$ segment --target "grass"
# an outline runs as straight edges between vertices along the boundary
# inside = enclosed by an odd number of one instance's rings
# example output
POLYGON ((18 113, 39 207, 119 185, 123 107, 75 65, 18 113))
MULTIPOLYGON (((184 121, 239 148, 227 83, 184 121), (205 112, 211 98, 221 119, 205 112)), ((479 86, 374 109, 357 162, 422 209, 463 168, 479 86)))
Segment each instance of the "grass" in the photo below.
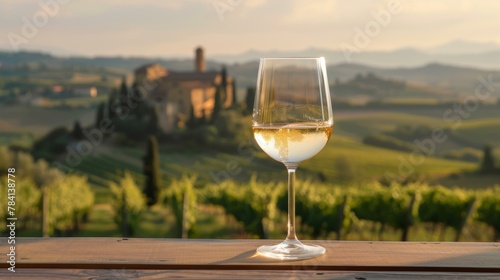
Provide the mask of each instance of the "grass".
MULTIPOLYGON (((428 157, 423 160, 422 164, 410 165, 405 163, 411 160, 408 153, 394 151, 365 145, 349 138, 341 136, 334 136, 324 149, 316 156, 300 165, 297 176, 302 179, 318 179, 320 172, 327 182, 336 183, 349 181, 364 182, 380 179, 387 172, 398 175, 401 168, 404 172, 411 171, 415 174, 422 175, 431 180, 444 177, 452 173, 468 172, 477 168, 477 164, 459 161, 428 157)), ((199 153, 178 149, 174 152, 163 150, 160 155, 160 165, 165 183, 172 178, 181 176, 185 174, 198 176, 200 183, 215 183, 229 178, 239 181, 248 181, 253 174, 257 175, 259 180, 264 181, 286 180, 286 173, 283 165, 271 159, 256 147, 252 154, 225 153, 207 150, 199 153)), ((96 186, 107 187, 110 182, 117 182, 121 177, 121 172, 128 169, 140 187, 144 182, 141 158, 144 152, 141 148, 119 148, 107 147, 109 153, 85 157, 80 165, 75 168, 79 172, 89 175, 89 181, 96 186)))
POLYGON ((0 110, 0 131, 3 133, 30 133, 36 136, 41 136, 58 126, 65 126, 69 128, 73 126, 75 120, 79 120, 83 126, 93 123, 95 119, 95 109, 91 108, 56 109, 25 106, 17 105, 19 106, 3 106, 0 110))
POLYGON ((477 120, 468 121, 463 123, 454 131, 456 135, 466 140, 474 143, 483 144, 487 143, 492 145, 496 147, 500 147, 500 117, 498 118, 493 118, 477 120))
POLYGON ((335 127, 334 134, 340 134, 360 139, 370 134, 393 130, 395 128, 400 125, 426 125, 430 127, 447 127, 447 125, 444 121, 440 122, 436 118, 396 112, 381 112, 378 111, 374 112, 360 112, 357 114, 346 114, 346 117, 338 113, 335 117, 335 127))

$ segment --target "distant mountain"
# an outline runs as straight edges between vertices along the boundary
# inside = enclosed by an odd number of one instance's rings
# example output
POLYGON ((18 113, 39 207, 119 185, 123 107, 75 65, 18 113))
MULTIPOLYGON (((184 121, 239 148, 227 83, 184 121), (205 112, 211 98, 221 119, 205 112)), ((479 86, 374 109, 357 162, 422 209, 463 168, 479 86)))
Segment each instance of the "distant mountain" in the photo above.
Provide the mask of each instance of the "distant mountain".
MULTIPOLYGON (((500 71, 486 70, 462 66, 455 66, 451 63, 436 63, 432 62, 422 63, 431 55, 415 50, 405 49, 393 52, 365 53, 359 53, 359 60, 373 62, 368 64, 375 65, 375 57, 387 61, 395 61, 389 64, 404 60, 408 61, 415 60, 414 64, 419 66, 399 67, 388 67, 382 68, 359 63, 346 63, 340 58, 329 60, 331 64, 327 65, 328 75, 332 84, 336 79, 343 81, 351 79, 357 75, 372 73, 380 77, 406 81, 417 85, 444 90, 456 94, 472 94, 477 86, 479 75, 485 78, 491 74, 494 81, 500 80, 500 71)), ((48 54, 33 52, 21 52, 13 53, 0 51, 0 71, 10 65, 16 65, 34 63, 43 63, 49 65, 72 66, 89 66, 124 69, 131 72, 136 68, 145 64, 156 62, 171 70, 182 71, 191 71, 194 67, 193 59, 172 59, 137 57, 58 57, 48 54)), ((240 88, 244 87, 255 86, 259 61, 254 59, 247 62, 239 63, 226 63, 229 73, 235 77, 240 88)), ((498 52, 470 55, 470 59, 482 57, 485 62, 494 64, 496 56, 496 65, 500 66, 500 51, 498 52)), ((221 61, 207 60, 207 69, 220 70, 222 66, 221 61)), ((301 55, 303 56, 326 55, 328 52, 317 49, 311 49, 301 55)), ((290 52, 285 54, 289 56, 299 56, 299 53, 290 52)), ((259 52, 253 52, 252 55, 259 55, 264 54, 259 52)), ((271 54, 276 57, 279 52, 271 54)), ((500 95, 500 89, 496 94, 500 95)))
POLYGON ((473 48, 462 45, 462 48, 457 48, 452 52, 450 46, 444 46, 434 49, 428 51, 424 51, 408 48, 391 51, 364 51, 357 53, 352 53, 336 50, 314 49, 310 49, 302 51, 286 52, 271 51, 269 52, 251 51, 236 55, 223 56, 217 55, 210 57, 214 60, 223 63, 239 63, 257 60, 261 57, 309 57, 324 56, 328 64, 355 63, 369 65, 380 67, 417 67, 432 63, 437 63, 464 66, 488 69, 500 69, 500 48, 495 48, 486 46, 473 48), (470 53, 459 53, 461 49, 470 51, 470 53), (488 50, 481 53, 478 49, 488 50))
MULTIPOLYGON (((322 56, 326 58, 328 64, 337 64, 350 63, 389 68, 400 67, 421 67, 433 63, 488 69, 500 69, 500 44, 495 42, 476 42, 461 40, 455 40, 445 44, 425 49, 419 49, 411 47, 398 49, 390 51, 366 51, 362 49, 358 52, 342 51, 340 46, 334 46, 330 49, 311 48, 297 51, 291 51, 271 50, 267 51, 251 50, 238 54, 229 55, 219 54, 212 54, 212 50, 208 50, 207 55, 210 60, 208 68, 219 68, 223 64, 245 63, 258 60, 262 57, 313 57, 322 56)), ((110 57, 99 56, 95 57, 90 57, 70 55, 68 51, 55 48, 44 47, 41 51, 50 51, 58 56, 39 53, 39 57, 32 57, 34 62, 50 60, 61 65, 73 65, 79 63, 87 65, 101 65, 105 67, 113 67, 131 70, 139 65, 155 61, 159 61, 167 66, 188 70, 193 66, 185 63, 190 58, 171 58, 167 52, 164 57, 150 58, 137 56, 127 57, 122 56, 110 57)), ((9 62, 4 56, 10 52, 2 51, 0 47, 0 62, 5 63, 9 62)), ((33 54, 38 53, 31 51, 18 52, 18 54, 28 53, 33 54)))
MULTIPOLYGON (((335 80, 346 81, 353 78, 357 75, 366 75, 370 73, 377 75, 379 77, 399 80, 426 87, 439 89, 451 93, 461 95, 468 95, 473 94, 479 82, 478 77, 482 77, 486 79, 491 74, 493 81, 500 80, 500 71, 491 71, 473 68, 461 67, 433 63, 418 67, 412 67, 404 68, 400 67, 390 68, 381 68, 351 63, 352 64, 342 63, 343 64, 328 65, 327 70, 330 81, 332 84, 335 80)), ((255 86, 258 68, 258 61, 231 65, 227 69, 237 80, 239 86, 255 86)), ((500 96, 500 91, 496 90, 495 95, 500 96)))
POLYGON ((452 54, 456 55, 463 54, 474 54, 494 52, 500 50, 500 44, 493 42, 483 42, 485 43, 478 42, 474 42, 462 40, 455 40, 442 45, 431 48, 426 50, 428 52, 434 54, 452 54))

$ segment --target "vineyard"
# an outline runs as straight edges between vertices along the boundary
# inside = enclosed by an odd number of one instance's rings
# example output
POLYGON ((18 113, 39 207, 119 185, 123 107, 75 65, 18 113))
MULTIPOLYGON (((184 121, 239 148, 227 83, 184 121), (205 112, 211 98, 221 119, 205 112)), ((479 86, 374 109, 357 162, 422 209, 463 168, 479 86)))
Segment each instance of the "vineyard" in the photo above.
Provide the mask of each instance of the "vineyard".
MULTIPOLYGON (((20 222, 19 231, 31 236, 43 233, 52 236, 71 236, 84 234, 87 227, 97 227, 89 217, 98 215, 102 224, 116 236, 144 236, 144 228, 149 228, 157 237, 203 237, 207 228, 219 227, 220 232, 211 237, 240 236, 247 238, 280 238, 286 226, 287 194, 284 182, 264 181, 253 175, 247 182, 227 180, 216 183, 194 177, 165 174, 164 185, 158 204, 151 208, 147 208, 142 192, 144 176, 140 167, 105 155, 87 157, 79 167, 78 173, 93 174, 88 177, 76 174, 64 174, 41 160, 34 162, 31 156, 0 149, 1 169, 12 166, 18 170, 17 193, 17 216, 20 222)), ((424 231, 435 240, 475 240, 479 241, 496 240, 500 239, 500 186, 482 190, 453 189, 419 183, 405 185, 397 184, 361 183, 347 186, 327 184, 312 180, 298 181, 296 193, 296 211, 299 228, 299 235, 314 239, 339 239, 420 240, 424 231)), ((6 200, 0 204, 0 216, 3 224, 7 215, 5 211, 6 200)), ((2 178, 0 182, 0 191, 6 193, 7 181, 2 178)), ((213 165, 222 164, 227 158, 207 161, 213 165)), ((173 166, 167 160, 163 165, 173 166)), ((100 233, 98 227, 93 235, 100 233)))

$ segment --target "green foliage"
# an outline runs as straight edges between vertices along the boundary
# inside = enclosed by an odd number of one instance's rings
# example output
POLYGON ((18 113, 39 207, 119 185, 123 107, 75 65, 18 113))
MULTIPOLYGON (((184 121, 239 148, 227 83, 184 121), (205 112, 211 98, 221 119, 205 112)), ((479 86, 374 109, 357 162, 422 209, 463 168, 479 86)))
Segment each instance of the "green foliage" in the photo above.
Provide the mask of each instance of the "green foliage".
POLYGON ((500 186, 496 186, 496 187, 485 191, 481 196, 480 203, 477 209, 476 220, 483 222, 491 226, 495 231, 495 235, 494 242, 500 240, 500 186))
POLYGON ((137 228, 140 221, 140 217, 145 207, 146 200, 129 172, 125 172, 122 179, 116 184, 111 182, 109 186, 112 194, 112 207, 115 213, 114 218, 115 223, 121 228, 122 234, 124 236, 133 236, 137 228))
POLYGON ((246 110, 248 113, 252 113, 253 111, 254 104, 255 98, 255 93, 256 89, 251 87, 249 88, 247 88, 247 90, 245 100, 246 110))
POLYGON ((252 176, 251 180, 245 184, 239 184, 231 180, 224 181, 219 184, 210 184, 205 187, 204 195, 206 202, 217 205, 222 205, 225 209, 227 214, 234 216, 238 221, 242 222, 246 233, 257 236, 260 238, 267 238, 269 231, 274 229, 274 224, 277 214, 276 207, 278 196, 284 186, 279 183, 263 183, 257 182, 256 177, 252 176))
POLYGON ((127 102, 129 97, 129 93, 126 81, 126 76, 123 76, 122 79, 119 92, 119 96, 120 102, 122 106, 127 106, 127 102))
POLYGON ((189 118, 186 123, 187 128, 192 129, 194 129, 195 128, 197 124, 197 120, 194 112, 194 108, 192 104, 190 108, 190 113, 189 118))
POLYGON ((183 238, 188 238, 190 233, 192 234, 196 222, 197 212, 197 194, 194 189, 197 178, 194 176, 188 176, 184 175, 179 179, 173 179, 168 188, 164 190, 161 196, 164 204, 170 207, 175 217, 176 231, 176 237, 183 238))
POLYGON ((360 193, 356 194, 353 210, 357 217, 361 219, 377 222, 383 225, 388 225, 394 228, 403 230, 402 241, 406 241, 409 227, 414 224, 417 216, 418 194, 416 190, 423 186, 409 186, 403 187, 399 184, 393 182, 389 187, 385 187, 377 183, 373 183, 366 186, 360 193))
POLYGON ((144 174, 146 178, 145 186, 143 192, 146 197, 147 201, 147 205, 150 207, 158 202, 159 194, 161 187, 161 175, 159 161, 159 157, 158 144, 157 140, 155 136, 150 136, 147 147, 146 155, 143 158, 143 166, 144 174))
POLYGON ((232 95, 231 99, 232 99, 233 106, 237 104, 237 87, 236 80, 237 79, 233 78, 232 85, 232 95))
POLYGON ((44 195, 47 195, 49 204, 48 213, 48 223, 49 227, 48 232, 51 236, 55 231, 60 232, 73 230, 76 231, 79 227, 79 223, 88 213, 94 202, 94 196, 87 182, 87 178, 76 175, 68 175, 58 180, 52 185, 44 187, 44 195))
POLYGON ((211 118, 211 123, 214 123, 215 121, 219 116, 219 115, 223 108, 222 91, 226 89, 222 89, 219 85, 219 87, 217 87, 214 98, 214 105, 211 118))
POLYGON ((147 119, 147 125, 148 133, 152 135, 157 135, 157 134, 159 130, 159 113, 156 106, 152 105, 154 106, 149 106, 149 115, 147 119))
MULTIPOLYGON (((22 228, 31 230, 39 228, 39 224, 40 218, 45 219, 45 223, 48 227, 46 230, 48 234, 68 232, 75 233, 79 228, 79 224, 89 212, 94 200, 94 196, 87 182, 87 178, 79 175, 63 175, 58 169, 50 167, 46 161, 42 160, 34 162, 32 157, 28 154, 11 152, 4 148, 0 148, 0 157, 3 158, 5 165, 11 168, 15 168, 16 194, 16 215, 20 222, 22 228), (43 212, 41 198, 44 192, 48 202, 47 217, 41 217, 41 213, 43 212)), ((4 188, 3 183, 8 181, 2 177, 0 184, 0 188, 4 188)), ((5 205, 0 205, 1 210, 6 209, 5 205)))
POLYGON ((7 170, 8 168, 12 167, 13 158, 13 154, 8 150, 8 148, 4 146, 0 146, 0 170, 7 170))
POLYGON ((207 145, 216 145, 219 140, 220 140, 218 131, 216 126, 212 125, 202 125, 204 126, 197 127, 194 133, 194 136, 198 144, 207 145))
POLYGON ((488 145, 486 145, 483 149, 483 157, 479 171, 480 173, 485 174, 495 174, 497 170, 495 166, 495 160, 493 154, 492 147, 488 145))
POLYGON ((464 190, 460 189, 448 189, 441 186, 437 186, 432 188, 428 188, 422 191, 422 200, 419 207, 419 218, 421 221, 436 224, 440 224, 451 227, 457 231, 457 240, 460 232, 470 214, 472 203, 474 203, 475 198, 471 194, 464 190))
POLYGON ((475 162, 475 163, 479 162, 481 158, 481 154, 479 150, 472 148, 462 148, 464 149, 446 151, 441 154, 442 157, 447 159, 465 161, 471 162, 475 162))
POLYGON ((112 89, 111 94, 110 92, 107 106, 108 117, 112 120, 116 118, 117 116, 117 108, 116 108, 119 102, 118 92, 116 89, 112 89))
POLYGON ((71 135, 74 140, 80 140, 84 139, 83 129, 79 121, 75 121, 71 135))
MULTIPOLYGON (((41 216, 39 211, 40 205, 41 192, 35 185, 31 179, 27 178, 18 179, 17 176, 13 178, 9 178, 14 180, 15 188, 15 197, 16 204, 12 206, 15 210, 15 215, 18 219, 17 224, 17 230, 21 231, 28 228, 28 221, 40 220, 41 216)), ((0 206, 0 225, 2 228, 2 232, 5 228, 5 222, 7 217, 9 217, 7 210, 7 195, 8 191, 7 176, 3 177, 0 177, 0 191, 3 195, 2 202, 0 206)), ((1 170, 7 170, 6 168, 1 170)))
POLYGON ((54 156, 65 152, 66 147, 69 142, 71 138, 71 134, 66 127, 59 127, 50 131, 48 134, 34 142, 33 149, 33 155, 35 159, 41 158, 45 158, 51 160, 54 156))
MULTIPOLYGON (((334 232, 337 234, 337 239, 341 238, 342 231, 347 230, 357 218, 353 214, 350 209, 351 207, 351 198, 346 192, 339 187, 332 187, 310 181, 300 181, 296 183, 296 215, 300 217, 301 225, 308 229, 313 238, 318 238, 322 236, 326 237, 329 233, 334 232)), ((281 191, 278 201, 278 207, 283 213, 287 213, 288 209, 288 191, 281 191)))
POLYGON ((95 126, 99 128, 100 126, 101 128, 101 123, 105 118, 105 107, 106 107, 104 103, 100 103, 98 109, 97 107, 96 119, 95 126))

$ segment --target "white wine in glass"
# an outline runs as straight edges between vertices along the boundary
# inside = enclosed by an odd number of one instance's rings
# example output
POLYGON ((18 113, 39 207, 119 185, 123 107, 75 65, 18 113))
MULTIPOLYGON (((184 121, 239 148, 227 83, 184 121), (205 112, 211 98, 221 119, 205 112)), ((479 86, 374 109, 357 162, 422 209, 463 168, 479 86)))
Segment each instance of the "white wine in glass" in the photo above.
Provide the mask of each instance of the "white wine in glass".
POLYGON ((284 164, 288 171, 288 233, 286 238, 281 244, 260 246, 257 250, 259 254, 271 258, 285 260, 294 260, 312 258, 324 254, 325 250, 322 246, 302 244, 297 238, 295 232, 295 172, 301 162, 312 157, 322 150, 330 138, 334 124, 328 83, 325 62, 324 58, 262 58, 260 62, 252 120, 253 124, 253 134, 259 146, 272 158, 284 164))

